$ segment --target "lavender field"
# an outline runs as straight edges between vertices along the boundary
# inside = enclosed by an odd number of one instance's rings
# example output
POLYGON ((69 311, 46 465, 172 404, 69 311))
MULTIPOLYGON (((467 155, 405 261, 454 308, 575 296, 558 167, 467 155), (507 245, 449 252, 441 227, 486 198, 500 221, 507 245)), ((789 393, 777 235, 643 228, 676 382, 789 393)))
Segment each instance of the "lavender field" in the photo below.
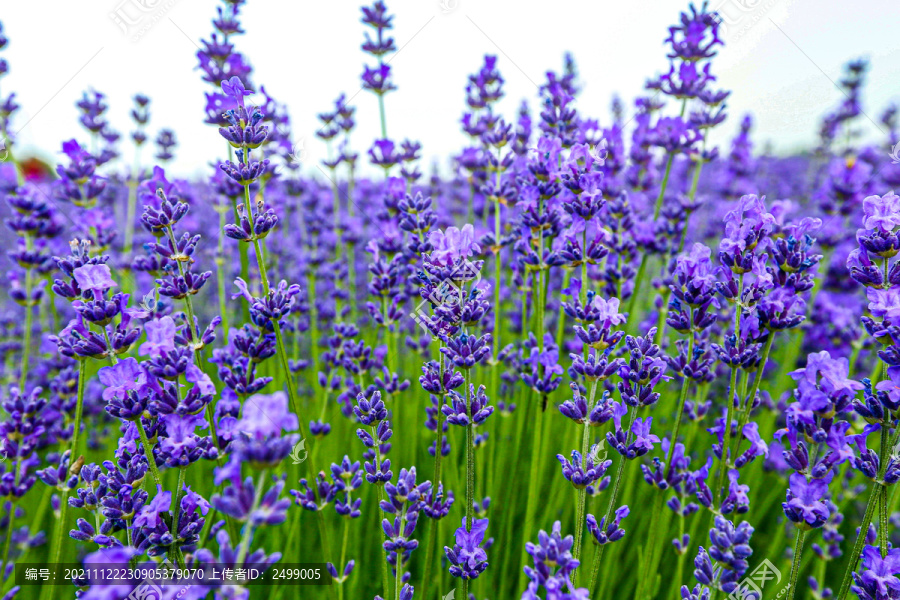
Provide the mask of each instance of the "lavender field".
POLYGON ((501 112, 509 57, 487 54, 460 86, 457 120, 468 143, 432 167, 418 141, 389 135, 404 115, 387 109, 404 87, 395 83, 395 13, 381 0, 360 9, 359 33, 362 89, 335 89, 333 105, 319 107, 316 158, 294 133, 285 105, 270 96, 242 48, 245 0, 222 0, 192 60, 207 92, 184 103, 221 152, 190 160, 206 165, 203 176, 177 178, 180 135, 154 107, 154 85, 133 92, 130 131, 115 131, 102 88, 76 97, 81 129, 76 139, 41 140, 56 165, 19 151, 20 105, 2 77, 17 66, 2 51, 30 32, 0 27, 0 190, 6 274, 0 325, 0 599, 165 600, 303 600, 900 599, 900 426, 900 122, 897 106, 864 107, 869 62, 851 56, 835 86, 832 111, 818 116, 818 142, 804 150, 775 157, 754 136, 754 115, 730 114, 727 103, 741 90, 721 89, 716 62, 732 23, 705 3, 673 9, 658 66, 638 98, 610 98, 611 108, 578 102, 584 84, 572 55, 551 68, 517 112, 501 112), (362 104, 377 106, 379 139, 353 135, 362 104), (738 132, 726 145, 710 141, 721 130, 738 132))

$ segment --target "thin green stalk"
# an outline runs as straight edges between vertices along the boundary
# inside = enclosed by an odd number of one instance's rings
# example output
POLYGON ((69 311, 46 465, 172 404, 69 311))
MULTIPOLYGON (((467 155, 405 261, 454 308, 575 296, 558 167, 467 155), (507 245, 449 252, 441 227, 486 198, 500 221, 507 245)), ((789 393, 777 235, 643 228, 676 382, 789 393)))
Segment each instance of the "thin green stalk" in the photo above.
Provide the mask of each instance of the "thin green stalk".
MULTIPOLYGON (((437 412, 437 420, 435 448, 433 484, 432 488, 435 498, 441 485, 442 454, 441 450, 442 444, 444 415, 441 409, 443 402, 443 392, 438 397, 439 404, 437 412)), ((430 534, 426 552, 425 564, 422 585, 423 598, 427 598, 431 579, 432 565, 438 543, 439 519, 431 519, 430 534)), ((444 369, 444 353, 439 351, 439 373, 442 374, 444 369)))
MULTIPOLYGON (((302 440, 307 437, 306 425, 301 411, 294 384, 279 320, 272 320, 273 328, 275 333, 277 350, 285 378, 291 410, 297 415, 299 424, 298 430, 302 440)), ((258 266, 260 273, 264 295, 268 296, 270 292, 270 287, 263 254, 264 242, 255 236, 253 240, 258 266)), ((249 185, 245 185, 245 196, 248 206, 248 215, 253 221, 252 209, 250 208, 249 185)), ((315 474, 319 472, 314 463, 312 454, 309 455, 310 471, 315 474)))
POLYGON ((466 369, 465 374, 466 408, 469 419, 466 429, 466 448, 465 452, 466 462, 466 505, 465 509, 466 523, 466 530, 471 531, 473 526, 475 493, 474 488, 474 427, 472 423, 472 413, 471 404, 473 399, 470 388, 470 372, 466 369))
POLYGON ((728 452, 731 445, 731 425, 734 415, 734 403, 737 373, 737 369, 734 365, 731 369, 730 385, 728 390, 726 418, 724 428, 724 440, 721 446, 721 453, 719 473, 716 480, 716 486, 714 491, 715 505, 718 506, 722 492, 722 487, 725 483, 729 459, 728 452))
POLYGON ((852 574, 866 541, 866 537, 874 514, 875 508, 879 501, 880 493, 879 488, 879 484, 875 484, 871 490, 863 520, 860 525, 860 529, 855 543, 850 555, 840 590, 837 596, 837 600, 846 600, 852 581, 852 574))
MULTIPOLYGON (((185 482, 185 467, 178 468, 178 478, 176 487, 173 522, 173 531, 176 532, 179 530, 179 524, 182 493, 185 482)), ((179 546, 173 541, 174 550, 173 554, 176 562, 181 568, 185 568, 185 563, 183 554, 179 546)))
POLYGON ((70 447, 70 462, 77 459, 78 445, 83 411, 86 374, 86 359, 82 359, 78 361, 78 376, 74 427, 70 447))
MULTIPOLYGON (((576 560, 579 558, 582 547, 582 539, 585 522, 586 500, 586 488, 578 489, 578 499, 576 509, 576 533, 573 556, 576 560)), ((581 465, 582 469, 587 470, 587 456, 589 451, 590 427, 590 421, 586 419, 583 425, 581 448, 581 465)), ((588 403, 589 408, 593 406, 598 383, 595 379, 591 385, 588 403)), ((574 573, 572 577, 574 580, 574 573)))
MULTIPOLYGON (((666 469, 671 469, 670 462, 675 445, 677 441, 686 401, 686 397, 690 386, 690 380, 687 376, 683 374, 683 378, 678 406, 675 416, 674 428, 673 433, 665 461, 666 469)), ((688 350, 687 355, 688 361, 692 360, 694 348, 694 338, 693 327, 689 334, 688 350)), ((691 311, 691 321, 694 319, 691 311)))
POLYGON ((654 220, 658 219, 662 206, 666 189, 671 172, 674 158, 674 154, 669 154, 667 161, 664 176, 661 186, 654 208, 654 220))
POLYGON ((737 432, 738 434, 732 448, 732 455, 736 457, 744 427, 748 422, 755 397, 758 391, 771 350, 776 333, 772 330, 769 334, 763 350, 762 357, 749 393, 744 399, 742 404, 739 409, 740 415, 737 432))
MULTIPOLYGON (((534 524, 538 497, 537 493, 540 461, 542 457, 541 448, 544 436, 543 434, 545 413, 542 406, 535 410, 533 429, 531 466, 530 464, 529 486, 523 534, 526 540, 531 535, 534 524)), ((538 283, 535 288, 537 295, 537 313, 539 340, 542 353, 543 339, 543 306, 540 298, 543 286, 540 282, 544 273, 538 272, 538 283)), ((524 587, 526 578, 524 573, 520 573, 518 587, 524 587)))
MULTIPOLYGON (((383 598, 389 598, 390 588, 387 561, 385 556, 379 560, 382 566, 383 598)), ((376 441, 375 447, 376 459, 376 469, 380 469, 381 462, 380 450, 377 441, 377 437, 374 433, 374 426, 373 429, 373 436, 376 441)), ((379 499, 379 505, 385 501, 385 496, 383 484, 376 483, 379 499)), ((381 530, 381 516, 376 512, 377 530, 381 530)))
POLYGON ((382 139, 387 139, 385 108, 383 94, 378 94, 379 110, 380 122, 382 139))
POLYGON ((138 431, 153 478, 156 485, 161 487, 162 481, 160 473, 156 464, 154 455, 153 454, 153 447, 148 437, 144 426, 142 422, 142 418, 138 418, 135 422, 137 426, 138 431))
POLYGON ((640 294, 640 287, 646 272, 647 264, 649 255, 647 253, 643 253, 639 267, 636 276, 634 286, 632 290, 632 294, 629 300, 626 313, 631 321, 637 326, 637 319, 634 313, 635 304, 640 294))
MULTIPOLYGON (((619 463, 613 483, 613 486, 608 505, 607 510, 604 516, 604 523, 609 523, 611 517, 615 509, 615 504, 618 498, 625 465, 627 461, 624 456, 620 456, 619 463)), ((599 566, 606 544, 598 547, 594 557, 590 582, 587 593, 591 594, 595 588, 599 566)), ((636 418, 637 410, 635 407, 632 411, 630 423, 626 432, 626 441, 636 418)))
POLYGON ((879 481, 875 486, 880 487, 880 514, 878 531, 879 537, 880 552, 883 559, 887 556, 888 548, 888 530, 890 525, 889 520, 887 487, 884 483, 884 475, 886 471, 886 464, 889 459, 889 451, 891 447, 889 436, 889 430, 891 423, 890 416, 881 424, 880 439, 880 465, 884 465, 881 470, 879 481))
MULTIPOLYGON (((731 371, 726 418, 724 430, 724 439, 721 449, 720 469, 714 492, 715 501, 718 506, 725 480, 729 458, 728 454, 731 444, 731 425, 734 413, 734 401, 736 392, 737 374, 737 366, 732 366, 731 371)), ((743 284, 744 275, 742 273, 738 279, 738 292, 736 300, 736 311, 734 332, 737 344, 740 340, 740 327, 743 305, 742 307, 743 284)), ((740 430, 737 434, 740 438, 740 430)))
MULTIPOLYGON (((395 555, 395 599, 400 600, 400 594, 402 587, 402 578, 403 574, 402 559, 402 553, 398 552, 395 555)), ((400 516, 400 524, 399 531, 404 531, 406 511, 401 511, 400 516)))
MULTIPOLYGON (((70 490, 67 488, 62 491, 60 510, 60 515, 56 525, 54 547, 52 555, 54 557, 52 563, 56 565, 60 564, 61 551, 62 545, 62 540, 65 534, 66 511, 68 503, 68 498, 70 490)), ((44 587, 52 598, 52 589, 54 586, 48 585, 44 587)), ((42 589, 41 598, 45 597, 42 589)))
MULTIPOLYGON (((559 312, 557 318, 556 343, 557 347, 562 347, 566 324, 566 316, 564 307, 560 306, 559 312)), ((570 284, 572 271, 571 269, 564 269, 563 276, 563 289, 568 288, 570 284)))
POLYGON ((229 322, 230 321, 227 308, 226 285, 224 266, 225 262, 224 255, 224 236, 223 232, 226 224, 225 212, 222 210, 218 210, 219 218, 219 232, 217 244, 217 254, 214 260, 216 267, 217 291, 219 307, 219 313, 221 317, 225 341, 228 340, 230 331, 229 322))
MULTIPOLYGON (((25 297, 25 319, 23 333, 22 363, 19 381, 19 388, 24 395, 27 392, 25 388, 29 368, 29 364, 31 352, 31 344, 33 311, 32 298, 33 276, 31 268, 25 268, 25 287, 24 291, 25 297)), ((31 240, 30 236, 25 236, 26 242, 29 251, 31 248, 31 240)))
POLYGON ((798 529, 793 558, 790 578, 789 582, 787 600, 794 600, 801 563, 801 559, 806 533, 803 529, 798 529))
MULTIPOLYGON (((343 537, 340 562, 338 568, 342 575, 345 564, 347 547, 349 538, 349 524, 351 520, 349 517, 345 517, 343 527, 343 537)), ((338 594, 339 600, 344 600, 344 589, 343 582, 340 582, 338 589, 338 594)), ((349 502, 349 496, 348 498, 348 504, 349 502)))
MULTIPOLYGON (((78 360, 79 366, 77 389, 75 421, 72 439, 69 447, 71 464, 74 456, 77 452, 83 407, 86 375, 86 359, 78 360)), ((69 489, 65 488, 62 493, 60 508, 60 515, 58 519, 54 536, 53 549, 51 556, 53 557, 53 564, 59 564, 61 555, 62 541, 65 534, 66 513, 68 502, 69 489)), ((48 593, 53 586, 46 586, 48 593)), ((146 439, 146 433, 142 439, 146 439)), ((139 431, 143 432, 142 427, 139 431)))
MULTIPOLYGON (((655 494, 654 507, 651 516, 652 521, 649 530, 649 541, 646 547, 650 554, 646 561, 644 573, 639 581, 639 591, 643 589, 643 586, 648 585, 657 569, 660 555, 657 551, 657 539, 661 532, 658 526, 658 522, 665 498, 665 491, 654 489, 655 494)), ((690 385, 690 379, 685 376, 683 378, 678 406, 674 419, 675 419, 673 434, 666 454, 664 467, 667 471, 671 469, 671 459, 677 441, 687 395, 690 385)), ((691 358, 693 354, 694 340, 693 328, 691 327, 687 357, 691 358)), ((691 312, 691 322, 693 317, 691 312)))

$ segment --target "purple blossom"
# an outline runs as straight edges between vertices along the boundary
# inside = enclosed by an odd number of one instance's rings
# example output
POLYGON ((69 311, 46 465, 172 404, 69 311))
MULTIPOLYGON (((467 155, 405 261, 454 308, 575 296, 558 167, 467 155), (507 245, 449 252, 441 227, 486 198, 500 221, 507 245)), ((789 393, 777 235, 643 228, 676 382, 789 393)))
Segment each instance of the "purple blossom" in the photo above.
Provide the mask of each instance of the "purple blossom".
POLYGON ((98 378, 106 387, 102 393, 103 399, 107 401, 113 398, 122 398, 130 391, 140 391, 147 383, 147 375, 135 358, 128 357, 111 366, 102 367, 98 372, 98 378))
POLYGON ((102 297, 105 291, 118 285, 112 280, 110 268, 105 264, 89 264, 77 268, 73 270, 73 277, 81 289, 86 291, 90 290, 96 298, 102 297))

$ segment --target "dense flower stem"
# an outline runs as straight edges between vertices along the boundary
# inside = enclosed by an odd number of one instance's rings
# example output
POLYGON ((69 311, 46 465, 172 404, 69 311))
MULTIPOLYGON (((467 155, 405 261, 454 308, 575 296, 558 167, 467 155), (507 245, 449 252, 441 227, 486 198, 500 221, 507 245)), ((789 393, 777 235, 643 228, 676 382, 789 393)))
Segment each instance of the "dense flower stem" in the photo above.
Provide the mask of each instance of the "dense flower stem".
POLYGON ((798 529, 795 545, 790 578, 789 582, 787 600, 794 600, 801 563, 802 552, 805 539, 806 533, 803 529, 798 529))

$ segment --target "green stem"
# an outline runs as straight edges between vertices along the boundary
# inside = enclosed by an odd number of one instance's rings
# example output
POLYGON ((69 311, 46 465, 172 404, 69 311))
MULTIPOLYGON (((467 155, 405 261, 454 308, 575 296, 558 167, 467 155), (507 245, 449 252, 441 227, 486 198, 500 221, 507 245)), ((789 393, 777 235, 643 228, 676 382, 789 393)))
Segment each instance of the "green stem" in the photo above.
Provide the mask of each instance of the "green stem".
POLYGON ((383 94, 378 94, 379 111, 381 131, 382 139, 387 139, 385 108, 383 94))
POLYGON ((160 473, 156 464, 154 455, 153 454, 153 447, 148 437, 141 418, 140 417, 135 421, 140 438, 145 451, 145 455, 153 478, 156 485, 161 487, 162 481, 160 473))
MULTIPOLYGON (((613 483, 612 493, 611 493, 607 510, 603 522, 607 525, 615 509, 615 504, 618 498, 625 465, 627 461, 624 456, 620 456, 619 463, 613 483)), ((599 569, 599 564, 606 545, 598 546, 593 563, 591 577, 587 593, 591 594, 595 588, 599 569)), ((629 426, 626 432, 626 443, 628 434, 633 426, 637 412, 636 407, 632 412, 629 426)))
MULTIPOLYGON (((179 529, 180 509, 181 499, 185 481, 185 467, 179 467, 178 479, 176 487, 173 522, 173 537, 176 536, 179 529)), ((176 562, 181 568, 185 568, 185 563, 183 553, 175 540, 172 545, 174 558, 176 562)))
POLYGON ((795 595, 801 564, 801 557, 806 534, 806 530, 798 529, 793 558, 790 578, 788 590, 787 600, 793 600, 795 595))
MULTIPOLYGON (((441 484, 442 454, 441 450, 442 444, 444 415, 441 409, 443 404, 443 392, 438 397, 439 404, 437 412, 437 419, 433 484, 432 488, 435 499, 441 484)), ((431 579, 432 565, 438 543, 439 519, 431 519, 430 535, 426 552, 425 564, 422 585, 423 598, 427 598, 431 579)), ((442 376, 444 369, 444 354, 439 351, 439 373, 443 382, 442 376)))
MULTIPOLYGON (((398 551, 395 555, 395 596, 396 600, 400 600, 400 594, 402 586, 402 573, 403 575, 402 557, 402 553, 398 551)), ((403 531, 405 523, 405 511, 401 511, 400 516, 400 526, 399 530, 403 531)))
POLYGON ((223 232, 226 223, 225 212, 219 209, 219 229, 217 255, 215 258, 219 311, 221 316, 225 340, 228 340, 230 331, 227 307, 226 284, 224 267, 225 261, 224 255, 223 232))
POLYGON ((880 492, 878 483, 872 487, 865 512, 856 541, 850 555, 840 590, 837 596, 837 600, 846 600, 852 581, 852 574, 866 541, 867 534, 874 514, 875 508, 879 501, 880 492))
MULTIPOLYGON (((22 363, 19 381, 19 387, 22 394, 26 393, 25 387, 28 373, 31 350, 32 324, 33 314, 32 297, 33 277, 31 268, 25 268, 25 319, 23 333, 22 363)), ((31 245, 30 236, 26 236, 26 242, 30 250, 31 245)))
POLYGON ((84 398, 84 394, 86 379, 86 359, 78 360, 78 377, 74 425, 70 448, 70 462, 74 461, 77 457, 81 424, 83 412, 84 398))
MULTIPOLYGON (((389 576, 386 555, 380 562, 382 567, 383 598, 390 598, 389 592, 390 592, 389 576)), ((376 487, 378 488, 379 502, 379 506, 385 499, 383 484, 377 482, 376 487)), ((375 468, 380 468, 380 452, 376 441, 376 457, 378 457, 378 464, 375 468)), ((376 512, 376 518, 379 531, 381 528, 380 516, 376 512)))
MULTIPOLYGON (((586 499, 586 488, 583 488, 578 491, 578 500, 576 508, 576 533, 573 557, 578 560, 582 546, 582 540, 585 521, 586 499)), ((590 420, 585 420, 583 427, 581 449, 581 465, 582 469, 587 470, 587 456, 589 451, 590 429, 590 420)), ((588 402, 589 407, 593 406, 598 383, 596 379, 591 384, 590 396, 588 402)), ((574 580, 574 573, 571 578, 574 580)))

